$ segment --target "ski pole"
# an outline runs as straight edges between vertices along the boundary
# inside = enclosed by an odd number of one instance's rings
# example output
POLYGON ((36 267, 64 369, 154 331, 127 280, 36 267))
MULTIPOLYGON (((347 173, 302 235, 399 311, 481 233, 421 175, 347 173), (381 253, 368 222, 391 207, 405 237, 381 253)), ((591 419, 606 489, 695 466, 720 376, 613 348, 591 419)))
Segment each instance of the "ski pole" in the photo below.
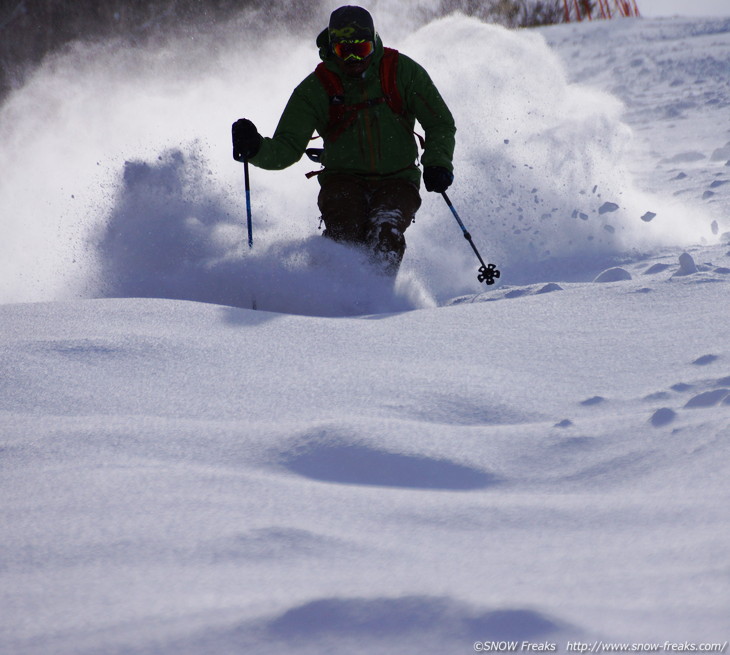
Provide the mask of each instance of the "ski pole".
POLYGON ((473 242, 472 238, 458 214, 445 190, 442 195, 447 204, 460 227, 463 233, 465 238, 469 243, 477 257, 481 265, 478 272, 478 281, 491 285, 495 283, 495 279, 500 277, 500 273, 495 264, 485 264, 485 263, 473 242))
MULTIPOLYGON (((246 200, 247 226, 248 236, 248 244, 250 251, 253 246, 252 219, 250 189, 249 166, 248 159, 244 159, 245 196, 246 200)), ((257 308, 255 296, 252 291, 252 309, 256 310, 257 308)))
POLYGON ((250 249, 253 245, 252 222, 250 190, 249 168, 248 159, 244 159, 245 194, 246 198, 247 223, 248 237, 248 243, 250 249))

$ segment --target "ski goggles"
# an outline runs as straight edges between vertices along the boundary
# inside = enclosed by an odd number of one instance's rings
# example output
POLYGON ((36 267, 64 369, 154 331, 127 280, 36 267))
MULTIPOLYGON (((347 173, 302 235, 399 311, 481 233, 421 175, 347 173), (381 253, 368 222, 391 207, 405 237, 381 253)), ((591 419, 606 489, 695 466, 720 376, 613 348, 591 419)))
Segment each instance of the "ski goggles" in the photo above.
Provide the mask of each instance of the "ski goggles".
POLYGON ((374 42, 369 40, 364 40, 350 41, 344 40, 335 42, 332 46, 333 51, 336 56, 344 61, 353 60, 360 61, 372 55, 374 51, 374 42))

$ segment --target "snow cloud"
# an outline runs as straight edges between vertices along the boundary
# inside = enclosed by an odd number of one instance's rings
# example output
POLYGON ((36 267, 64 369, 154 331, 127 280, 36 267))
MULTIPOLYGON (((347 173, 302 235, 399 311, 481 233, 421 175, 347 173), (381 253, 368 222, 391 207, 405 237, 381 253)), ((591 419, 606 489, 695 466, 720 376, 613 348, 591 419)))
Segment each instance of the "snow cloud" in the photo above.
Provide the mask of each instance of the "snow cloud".
MULTIPOLYGON (((440 197, 423 192, 425 202, 409 235, 402 275, 394 294, 361 272, 357 253, 320 241, 318 229, 317 184, 303 175, 315 166, 306 160, 282 172, 251 171, 255 249, 246 249, 243 171, 230 155, 230 124, 242 115, 252 119, 263 134, 272 134, 290 92, 317 64, 314 37, 263 26, 258 16, 242 14, 236 21, 198 33, 180 33, 158 42, 131 46, 116 42, 76 45, 48 60, 0 108, 0 200, 4 237, 0 245, 0 303, 114 295, 147 295, 250 305, 253 279, 274 310, 307 313, 393 311, 428 305, 477 288, 477 262, 440 197), (338 262, 337 275, 312 265, 312 261, 338 262), (353 284, 362 296, 353 306, 353 284)), ((699 241, 700 233, 683 220, 643 222, 639 217, 658 211, 658 202, 635 191, 623 157, 631 132, 621 121, 622 104, 606 93, 568 83, 562 64, 537 31, 510 31, 458 15, 435 21, 405 37, 394 27, 399 13, 384 8, 378 29, 394 35, 392 44, 425 65, 455 113, 458 124, 455 183, 450 194, 484 256, 503 270, 502 281, 527 282, 593 276, 596 269, 632 251, 668 242, 699 241)), ((430 5, 425 3, 411 18, 415 29, 430 5)), ((330 9, 319 6, 323 22, 330 9)))

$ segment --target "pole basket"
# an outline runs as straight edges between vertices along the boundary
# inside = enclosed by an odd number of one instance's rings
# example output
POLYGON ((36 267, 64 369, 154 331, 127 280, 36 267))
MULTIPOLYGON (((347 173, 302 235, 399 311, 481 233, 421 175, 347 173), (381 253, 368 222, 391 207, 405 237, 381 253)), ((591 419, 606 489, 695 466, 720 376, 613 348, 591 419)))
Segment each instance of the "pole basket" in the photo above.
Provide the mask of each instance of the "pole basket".
POLYGON ((486 283, 487 285, 491 285, 495 283, 495 279, 500 277, 501 274, 499 270, 497 269, 495 264, 489 263, 491 264, 483 265, 479 268, 478 275, 478 281, 486 283))

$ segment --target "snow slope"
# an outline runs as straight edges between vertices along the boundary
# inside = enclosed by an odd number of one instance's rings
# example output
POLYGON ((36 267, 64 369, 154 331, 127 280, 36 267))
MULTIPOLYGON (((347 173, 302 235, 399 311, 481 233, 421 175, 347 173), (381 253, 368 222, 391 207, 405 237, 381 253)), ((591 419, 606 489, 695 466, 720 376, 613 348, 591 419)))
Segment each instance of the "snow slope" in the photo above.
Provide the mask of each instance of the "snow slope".
POLYGON ((453 198, 484 254, 503 269, 500 287, 479 290, 474 257, 440 199, 428 197, 410 234, 406 264, 393 292, 362 269, 356 254, 318 238, 306 163, 280 173, 253 171, 255 248, 242 246, 240 167, 229 159, 230 119, 247 114, 270 133, 290 89, 314 64, 310 45, 282 34, 242 49, 238 34, 255 20, 247 16, 213 34, 131 52, 115 44, 79 47, 48 63, 0 109, 0 208, 3 224, 0 324, 0 448, 2 499, 0 541, 0 653, 132 653, 461 653, 485 648, 484 641, 515 640, 565 651, 581 643, 726 645, 730 628, 728 469, 730 414, 728 179, 730 22, 681 19, 621 21, 513 33, 456 16, 395 34, 396 45, 424 63, 455 110, 460 136, 453 198), (252 62, 261 67, 244 90, 235 82, 252 62), (287 64, 268 55, 289 44, 287 64))

